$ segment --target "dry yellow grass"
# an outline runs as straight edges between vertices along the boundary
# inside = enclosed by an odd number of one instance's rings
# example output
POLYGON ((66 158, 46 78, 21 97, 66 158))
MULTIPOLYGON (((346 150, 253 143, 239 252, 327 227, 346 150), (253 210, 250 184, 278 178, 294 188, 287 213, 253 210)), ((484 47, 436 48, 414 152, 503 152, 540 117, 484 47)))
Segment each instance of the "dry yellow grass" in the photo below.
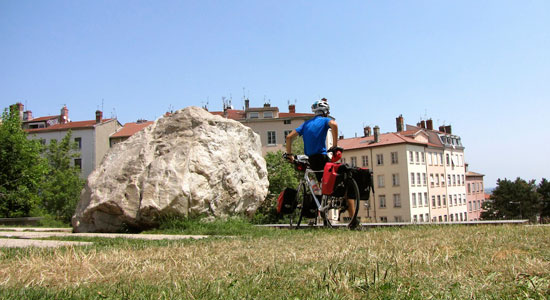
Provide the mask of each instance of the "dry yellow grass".
MULTIPOLYGON (((307 290, 326 289, 349 298, 359 298, 373 292, 384 294, 383 285, 390 282, 394 293, 423 297, 440 297, 440 292, 451 291, 462 297, 490 294, 492 289, 504 289, 504 293, 515 284, 528 295, 550 296, 550 228, 512 226, 490 227, 454 227, 423 227, 353 232, 345 231, 307 231, 262 237, 223 238, 191 242, 174 242, 162 246, 151 241, 144 247, 75 247, 64 250, 40 250, 23 252, 19 255, 0 252, 0 287, 20 289, 26 287, 47 287, 52 290, 91 285, 108 286, 118 282, 158 285, 170 290, 182 285, 192 290, 193 285, 206 287, 215 282, 219 289, 237 282, 257 285, 268 290, 273 282, 287 284, 287 288, 307 290)), ((299 290, 290 290, 288 295, 301 294, 299 290)))

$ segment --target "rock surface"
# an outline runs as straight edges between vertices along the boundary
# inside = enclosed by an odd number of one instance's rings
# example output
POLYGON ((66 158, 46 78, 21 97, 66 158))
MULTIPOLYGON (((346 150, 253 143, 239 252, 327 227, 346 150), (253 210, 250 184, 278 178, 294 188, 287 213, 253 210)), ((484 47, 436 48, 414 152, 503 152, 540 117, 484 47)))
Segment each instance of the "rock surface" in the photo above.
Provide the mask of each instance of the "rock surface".
POLYGON ((72 220, 74 232, 117 232, 127 227, 138 230, 149 228, 156 226, 155 219, 159 215, 175 214, 185 216, 205 215, 215 217, 223 217, 238 214, 252 214, 266 197, 268 190, 268 184, 266 164, 262 155, 260 137, 249 128, 238 122, 213 115, 201 108, 189 107, 173 114, 159 119, 124 142, 115 145, 105 157, 102 163, 89 177, 72 220))

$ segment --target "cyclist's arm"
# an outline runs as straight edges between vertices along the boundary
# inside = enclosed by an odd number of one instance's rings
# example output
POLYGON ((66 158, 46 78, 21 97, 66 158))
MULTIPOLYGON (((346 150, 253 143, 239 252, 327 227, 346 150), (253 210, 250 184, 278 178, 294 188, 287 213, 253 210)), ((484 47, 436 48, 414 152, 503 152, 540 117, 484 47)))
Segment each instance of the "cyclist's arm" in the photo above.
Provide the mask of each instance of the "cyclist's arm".
POLYGON ((292 152, 292 143, 293 139, 299 135, 297 131, 295 130, 294 130, 289 134, 287 135, 286 140, 286 152, 287 154, 291 154, 292 152))
POLYGON ((338 126, 336 122, 337 121, 332 120, 328 122, 330 123, 328 124, 331 129, 332 133, 333 147, 337 147, 338 141, 338 126))

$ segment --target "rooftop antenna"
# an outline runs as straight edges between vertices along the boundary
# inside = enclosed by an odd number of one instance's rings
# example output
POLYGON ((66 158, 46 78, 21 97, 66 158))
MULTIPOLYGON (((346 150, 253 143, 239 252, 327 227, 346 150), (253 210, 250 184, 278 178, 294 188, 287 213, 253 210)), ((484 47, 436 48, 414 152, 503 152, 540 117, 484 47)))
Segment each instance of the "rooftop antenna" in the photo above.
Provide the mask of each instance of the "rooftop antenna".
POLYGON ((173 113, 173 106, 170 104, 169 103, 168 112, 173 113))
POLYGON ((113 107, 111 114, 111 118, 115 119, 117 118, 116 109, 113 107))
POLYGON ((102 97, 101 109, 102 113, 104 110, 104 100, 102 97))

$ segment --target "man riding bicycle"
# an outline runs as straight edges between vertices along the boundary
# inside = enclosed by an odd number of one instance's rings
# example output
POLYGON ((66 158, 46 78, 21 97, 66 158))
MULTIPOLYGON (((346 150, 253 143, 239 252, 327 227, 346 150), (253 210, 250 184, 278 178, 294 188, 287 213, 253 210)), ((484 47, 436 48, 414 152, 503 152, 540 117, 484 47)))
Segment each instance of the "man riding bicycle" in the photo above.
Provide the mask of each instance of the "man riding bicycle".
MULTIPOLYGON (((326 98, 314 102, 312 106, 312 110, 315 114, 314 118, 305 122, 300 126, 291 132, 286 138, 286 156, 289 161, 293 163, 294 157, 292 154, 292 142, 298 135, 303 137, 305 154, 309 157, 309 162, 310 166, 313 171, 323 171, 326 163, 329 162, 326 146, 326 139, 329 127, 332 132, 333 148, 337 147, 338 125, 333 119, 329 118, 330 108, 326 98)), ((354 200, 348 199, 348 205, 347 210, 350 216, 353 216, 355 211, 354 200)), ((321 172, 316 173, 318 182, 322 182, 323 173, 321 172)), ((354 227, 357 225, 355 221, 354 225, 350 223, 350 227, 354 227)))

